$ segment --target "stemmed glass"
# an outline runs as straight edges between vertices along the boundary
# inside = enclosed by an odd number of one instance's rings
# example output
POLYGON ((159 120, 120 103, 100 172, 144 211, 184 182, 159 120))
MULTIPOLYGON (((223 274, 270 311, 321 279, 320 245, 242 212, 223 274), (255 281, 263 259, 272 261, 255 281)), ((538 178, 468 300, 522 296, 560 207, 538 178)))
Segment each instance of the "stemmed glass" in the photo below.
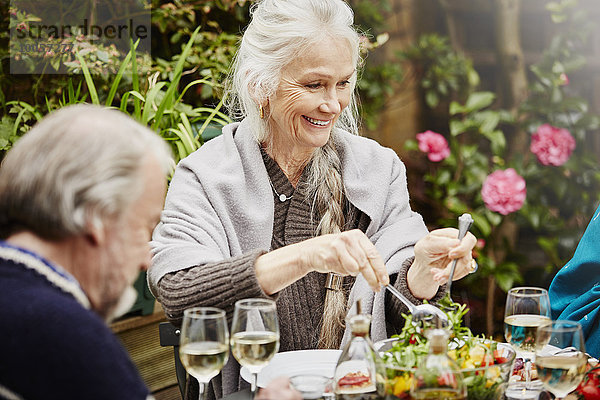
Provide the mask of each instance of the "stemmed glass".
POLYGON ((531 373, 532 363, 535 359, 537 327, 550 322, 550 303, 548 293, 546 289, 534 287, 517 287, 509 290, 506 302, 504 324, 506 341, 512 345, 516 352, 518 357, 522 358, 525 366, 525 383, 516 383, 510 382, 507 391, 507 396, 522 398, 536 398, 541 388, 541 382, 531 380, 531 373))
POLYGON ((266 299, 251 299, 238 300, 235 305, 232 327, 231 346, 233 355, 241 365, 247 368, 252 375, 251 389, 252 399, 256 395, 257 375, 269 362, 277 352, 279 348, 279 330, 276 306, 274 301, 266 299))
POLYGON ((203 400, 208 382, 219 373, 228 359, 229 351, 229 336, 225 311, 211 307, 193 307, 185 310, 182 324, 180 340, 180 356, 182 363, 189 374, 199 381, 199 400, 203 400))
POLYGON ((536 364, 539 377, 543 384, 544 388, 554 394, 557 399, 562 399, 575 389, 582 380, 586 371, 587 358, 581 325, 577 322, 562 320, 558 320, 542 326, 537 329, 536 351, 536 364))

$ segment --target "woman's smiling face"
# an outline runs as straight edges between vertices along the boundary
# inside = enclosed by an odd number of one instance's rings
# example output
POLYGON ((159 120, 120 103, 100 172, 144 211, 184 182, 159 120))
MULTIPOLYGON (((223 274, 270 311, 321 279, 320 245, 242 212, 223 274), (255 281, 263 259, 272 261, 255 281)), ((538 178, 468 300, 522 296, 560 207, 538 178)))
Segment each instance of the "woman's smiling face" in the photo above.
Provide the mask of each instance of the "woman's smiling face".
POLYGON ((326 39, 312 45, 307 50, 284 67, 279 85, 274 95, 269 99, 268 112, 273 144, 277 146, 285 146, 285 151, 311 152, 316 148, 326 144, 335 122, 350 101, 355 80, 355 66, 353 60, 351 46, 344 40, 337 40, 327 37, 326 39))

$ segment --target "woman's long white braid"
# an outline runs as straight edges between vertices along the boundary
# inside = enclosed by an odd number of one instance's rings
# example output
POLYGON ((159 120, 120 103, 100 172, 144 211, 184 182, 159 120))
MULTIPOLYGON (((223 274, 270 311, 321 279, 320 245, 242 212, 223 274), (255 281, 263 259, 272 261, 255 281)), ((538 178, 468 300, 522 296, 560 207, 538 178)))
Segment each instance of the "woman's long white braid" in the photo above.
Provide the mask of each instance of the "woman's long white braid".
MULTIPOLYGON (((315 205, 322 216, 317 227, 317 234, 339 233, 345 224, 345 219, 343 211, 345 198, 341 173, 341 163, 333 142, 333 137, 318 153, 313 160, 311 167, 312 169, 309 180, 309 187, 316 187, 315 200, 315 205)), ((342 286, 342 276, 329 273, 327 278, 326 293, 318 345, 319 348, 338 348, 345 328, 345 317, 347 310, 347 298, 342 286)))

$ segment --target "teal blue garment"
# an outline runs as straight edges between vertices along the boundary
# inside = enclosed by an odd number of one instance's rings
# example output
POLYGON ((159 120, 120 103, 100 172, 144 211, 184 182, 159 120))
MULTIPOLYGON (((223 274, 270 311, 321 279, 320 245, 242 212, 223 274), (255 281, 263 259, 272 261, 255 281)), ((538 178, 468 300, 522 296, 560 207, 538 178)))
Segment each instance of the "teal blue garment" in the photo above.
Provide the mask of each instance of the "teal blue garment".
POLYGON ((600 321, 600 206, 596 211, 577 247, 573 257, 557 274, 550 285, 549 292, 553 319, 566 319, 581 322, 586 340, 586 351, 596 358, 600 357, 600 331, 599 327, 600 321))

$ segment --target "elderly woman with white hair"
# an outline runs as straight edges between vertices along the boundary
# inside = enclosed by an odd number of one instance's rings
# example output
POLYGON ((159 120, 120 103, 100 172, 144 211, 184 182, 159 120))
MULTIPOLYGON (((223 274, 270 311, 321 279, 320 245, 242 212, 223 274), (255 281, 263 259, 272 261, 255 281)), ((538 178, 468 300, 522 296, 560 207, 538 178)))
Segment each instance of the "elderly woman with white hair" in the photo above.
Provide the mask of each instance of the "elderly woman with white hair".
MULTIPOLYGON (((343 323, 348 308, 359 297, 372 316, 372 338, 377 341, 397 332, 403 325, 404 306, 380 288, 391 283, 415 303, 434 301, 442 295, 440 288, 448 279, 450 262, 457 258, 456 280, 469 273, 475 239, 470 233, 461 243, 453 227, 428 232, 421 216, 410 209, 405 168, 395 152, 357 134, 357 106, 354 94, 360 61, 359 36, 353 26, 353 12, 343 0, 261 0, 251 7, 251 21, 245 32, 230 75, 228 96, 232 114, 242 120, 224 127, 222 134, 179 163, 171 183, 161 221, 153 236, 154 258, 149 273, 150 287, 172 321, 181 320, 183 309, 199 305, 222 307, 231 316, 235 300, 251 297, 276 298, 280 329, 280 351, 320 348, 338 348, 350 336, 343 323)), ((217 378, 214 385, 216 397, 238 390, 238 367, 233 359, 222 373, 222 392, 217 378)))

